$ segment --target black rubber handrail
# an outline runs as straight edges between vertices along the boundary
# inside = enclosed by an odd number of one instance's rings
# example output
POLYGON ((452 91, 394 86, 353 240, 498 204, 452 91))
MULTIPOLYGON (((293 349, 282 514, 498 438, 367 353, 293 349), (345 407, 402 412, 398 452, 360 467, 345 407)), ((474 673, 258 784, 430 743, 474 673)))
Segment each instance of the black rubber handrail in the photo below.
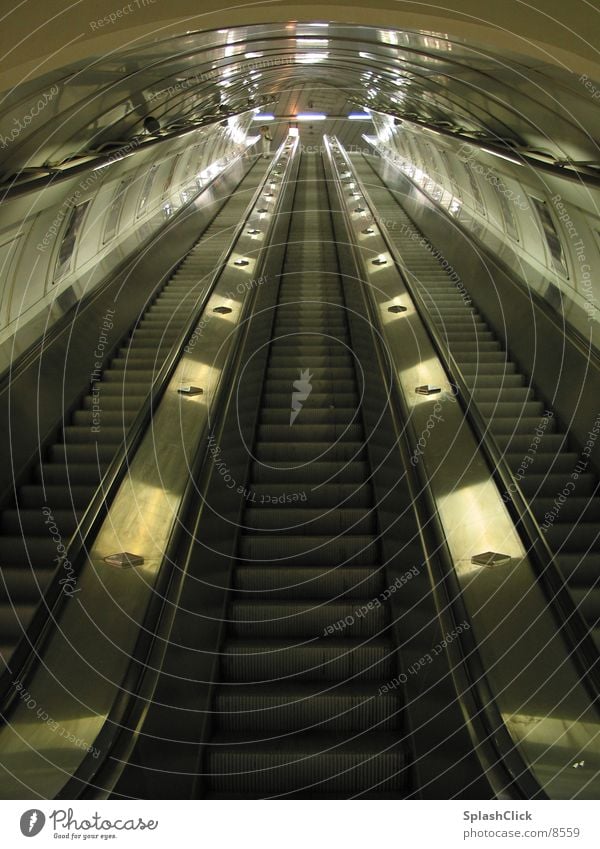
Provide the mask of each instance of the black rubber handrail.
MULTIPOLYGON (((429 311, 419 292, 405 272, 403 262, 383 223, 378 221, 380 231, 390 253, 451 384, 456 387, 458 399, 487 460, 493 479, 501 492, 506 492, 510 497, 507 503, 508 509, 528 553, 532 553, 536 571, 542 582, 546 596, 554 604, 557 622, 568 642, 571 657, 575 662, 580 676, 590 697, 597 703, 600 696, 600 655, 590 632, 555 562, 555 556, 545 539, 530 506, 510 468, 504 455, 484 419, 457 363, 430 317, 429 311)), ((363 184, 346 156, 347 164, 372 214, 373 205, 363 184)))
MULTIPOLYGON (((236 227, 231 240, 216 266, 206 291, 188 318, 179 341, 169 354, 156 376, 145 400, 103 476, 93 498, 80 521, 66 550, 66 557, 74 570, 81 568, 83 558, 87 553, 118 487, 127 474, 131 460, 143 437, 159 402, 181 357, 189 337, 193 331, 205 307, 246 223, 247 217, 246 213, 236 227)), ((49 635, 65 600, 65 595, 59 582, 62 570, 59 566, 10 660, 10 664, 0 677, 0 721, 7 722, 7 714, 18 694, 14 686, 16 680, 22 681, 30 672, 41 652, 44 639, 49 635)), ((256 204, 273 168, 281 155, 281 148, 249 203, 247 210, 252 210, 256 204)))
MULTIPOLYGON (((545 797, 545 793, 522 756, 509 733, 495 700, 474 636, 473 628, 461 632, 451 645, 450 651, 461 651, 459 664, 451 664, 453 677, 462 671, 465 681, 456 687, 456 694, 464 714, 469 718, 469 729, 474 740, 476 753, 480 760, 487 747, 491 752, 482 765, 494 790, 500 798, 512 787, 513 798, 529 799, 545 797)), ((416 444, 416 433, 400 387, 395 380, 390 386, 390 409, 412 499, 431 576, 430 580, 443 633, 451 632, 461 622, 470 622, 455 567, 428 477, 421 463, 414 466, 410 462, 412 445, 416 444), (435 577, 436 570, 441 574, 441 581, 435 577), (433 565, 436 561, 440 564, 438 569, 433 565)), ((378 311, 364 287, 360 287, 371 326, 378 327, 380 323, 378 311)), ((350 233, 343 193, 338 175, 337 189, 340 201, 340 207, 350 233)), ((362 263, 354 241, 349 241, 356 267, 361 268, 362 263)), ((381 336, 375 333, 374 343, 381 359, 381 336)), ((350 162, 336 139, 336 143, 350 171, 350 162)))

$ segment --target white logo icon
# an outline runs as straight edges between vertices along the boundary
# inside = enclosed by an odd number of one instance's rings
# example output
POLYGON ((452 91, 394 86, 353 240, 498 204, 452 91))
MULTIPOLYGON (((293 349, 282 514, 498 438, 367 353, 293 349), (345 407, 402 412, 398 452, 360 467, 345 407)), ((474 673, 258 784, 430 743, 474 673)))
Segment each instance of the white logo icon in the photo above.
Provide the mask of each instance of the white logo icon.
POLYGON ((307 400, 312 390, 312 386, 310 382, 312 376, 308 368, 305 370, 300 370, 300 379, 293 382, 293 389, 291 405, 290 426, 293 424, 303 406, 303 402, 307 400))

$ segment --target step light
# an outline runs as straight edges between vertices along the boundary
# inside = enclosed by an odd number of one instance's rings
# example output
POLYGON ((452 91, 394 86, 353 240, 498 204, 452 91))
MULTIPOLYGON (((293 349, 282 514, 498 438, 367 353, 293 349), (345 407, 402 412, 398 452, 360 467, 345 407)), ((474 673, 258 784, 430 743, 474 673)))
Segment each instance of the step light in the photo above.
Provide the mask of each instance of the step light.
POLYGON ((224 306, 218 306, 213 309, 213 312, 219 314, 223 315, 228 314, 232 312, 232 308, 224 306))
POLYGON ((388 307, 388 312, 396 314, 406 312, 408 308, 404 306, 400 305, 395 305, 388 307))
POLYGON ((184 385, 177 390, 179 394, 189 396, 194 396, 203 394, 203 389, 199 387, 190 385, 184 385))
POLYGON ((144 558, 138 555, 128 552, 121 552, 105 557, 104 562, 112 566, 123 569, 136 567, 142 565, 144 562, 144 558))
POLYGON ((425 385, 418 386, 415 390, 417 394, 424 395, 429 396, 427 395, 437 394, 441 392, 441 387, 432 386, 427 384, 425 385))
POLYGON ((473 565, 488 566, 492 566, 505 565, 511 561, 510 555, 503 554, 501 553, 488 551, 474 556, 470 559, 473 565))
POLYGON ((238 259, 234 261, 234 265, 235 265, 239 267, 244 267, 250 265, 249 260, 245 259, 238 259))

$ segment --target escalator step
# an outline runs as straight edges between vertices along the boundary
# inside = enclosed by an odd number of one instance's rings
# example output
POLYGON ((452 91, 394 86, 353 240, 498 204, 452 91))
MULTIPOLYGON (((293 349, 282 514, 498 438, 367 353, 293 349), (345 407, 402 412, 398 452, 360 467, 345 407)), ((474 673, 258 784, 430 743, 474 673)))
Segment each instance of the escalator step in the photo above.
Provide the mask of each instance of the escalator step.
POLYGON ((229 632, 231 636, 243 639, 261 639, 318 638, 342 631, 345 638, 368 638, 382 633, 389 623, 387 609, 381 606, 368 610, 369 598, 354 602, 333 601, 327 603, 317 600, 290 601, 258 601, 235 599, 230 605, 228 614, 229 632))
POLYGON ((401 709, 401 702, 397 694, 390 692, 378 695, 377 691, 379 682, 370 682, 362 685, 358 683, 333 687, 297 683, 276 689, 269 686, 258 687, 234 685, 220 688, 216 696, 215 709, 218 713, 219 739, 224 742, 228 739, 226 731, 241 732, 250 729, 255 733, 265 733, 283 731, 298 733, 307 730, 340 732, 370 729, 381 731, 394 730, 398 723, 398 715, 401 709))
POLYGON ((225 680, 256 683, 271 681, 282 687, 286 680, 294 679, 320 681, 389 680, 395 673, 395 656, 386 640, 372 640, 362 643, 352 640, 336 640, 324 638, 304 644, 295 640, 230 640, 225 643, 221 659, 222 671, 225 680))
POLYGON ((217 735, 209 749, 207 760, 210 768, 213 790, 243 790, 249 783, 256 792, 278 795, 311 789, 317 793, 339 793, 351 795, 373 789, 378 792, 393 791, 402 792, 406 789, 408 769, 403 749, 395 736, 382 733, 368 732, 349 739, 328 734, 313 734, 276 737, 273 741, 255 743, 242 739, 237 747, 229 735, 221 742, 217 735))
POLYGON ((1 571, 2 577, 0 581, 0 604, 7 604, 22 607, 33 606, 39 602, 54 572, 54 568, 39 568, 34 571, 26 566, 19 567, 3 567, 1 571))
POLYGON ((293 506, 278 508, 262 506, 263 507, 246 509, 243 519, 243 528, 250 529, 254 532, 263 531, 270 534, 277 533, 308 535, 368 534, 376 532, 377 526, 376 518, 372 510, 345 508, 326 510, 293 506))
POLYGON ((299 567, 293 566, 261 565, 239 566, 234 573, 234 588, 242 597, 253 598, 260 594, 266 599, 272 598, 276 594, 278 598, 305 599, 367 598, 372 599, 380 594, 385 582, 382 571, 369 566, 299 567))
POLYGON ((370 536, 349 535, 332 538, 328 536, 308 536, 288 535, 284 537, 243 534, 239 545, 240 558, 246 561, 258 561, 262 563, 279 560, 287 562, 292 562, 296 565, 312 565, 349 564, 354 560, 361 564, 375 564, 378 558, 377 538, 370 536))

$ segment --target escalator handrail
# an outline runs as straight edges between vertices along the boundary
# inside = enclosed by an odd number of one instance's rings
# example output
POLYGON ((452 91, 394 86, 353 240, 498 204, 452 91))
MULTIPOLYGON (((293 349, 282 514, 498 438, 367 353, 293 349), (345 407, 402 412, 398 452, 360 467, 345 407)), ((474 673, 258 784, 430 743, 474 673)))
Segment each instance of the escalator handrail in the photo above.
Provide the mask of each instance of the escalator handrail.
MULTIPOLYGON (((133 747, 137 732, 141 726, 161 671, 148 662, 157 644, 161 643, 161 655, 163 660, 167 649, 168 635, 177 607, 170 600, 181 590, 188 572, 188 558, 174 556, 179 551, 182 525, 178 518, 174 523, 165 547, 156 585, 147 610, 127 670, 115 701, 99 735, 94 741, 94 747, 105 754, 102 758, 87 755, 74 775, 69 779, 56 798, 67 799, 82 797, 99 798, 98 774, 102 773, 101 788, 114 787, 125 762, 133 747)), ((239 362, 239 345, 234 345, 227 353, 218 389, 212 404, 214 419, 220 422, 222 410, 235 392, 236 382, 235 377, 244 364, 239 362)), ((190 470, 177 517, 183 516, 191 503, 198 498, 199 487, 198 480, 209 450, 209 443, 202 437, 195 456, 190 463, 190 470)), ((248 332, 247 317, 250 313, 259 287, 251 287, 237 325, 248 332)), ((249 207, 253 207, 256 199, 286 152, 284 143, 277 153, 249 207)), ((257 267, 257 277, 263 276, 269 245, 267 237, 257 267)), ((282 176, 280 185, 285 186, 294 163, 294 156, 290 155, 282 176)), ((283 190, 277 199, 271 218, 273 227, 279 214, 284 194, 283 190)), ((244 215, 240 227, 246 226, 248 216, 244 215)), ((192 547, 194 539, 193 533, 187 545, 192 547)), ((235 245, 237 235, 230 244, 235 245)))
MULTIPOLYGON (((188 340, 205 308, 247 221, 245 212, 212 272, 210 282, 196 307, 191 311, 177 343, 172 349, 152 382, 145 400, 132 423, 128 428, 93 497, 66 547, 65 559, 75 572, 81 568, 84 555, 88 554, 93 540, 104 517, 106 506, 112 499, 128 471, 130 463, 146 432, 147 428, 183 353, 188 340)), ((0 722, 5 723, 12 704, 19 694, 13 682, 25 680, 43 651, 43 641, 52 632, 52 625, 57 619, 66 596, 60 583, 63 566, 59 565, 38 604, 32 619, 23 633, 11 657, 10 664, 0 676, 0 722)), ((253 209, 283 151, 281 145, 245 210, 253 209)))
MULTIPOLYGON (((429 336, 451 384, 457 389, 457 398, 482 449, 493 477, 500 491, 508 494, 507 507, 528 553, 532 553, 537 575, 542 581, 546 595, 555 607, 559 625, 568 643, 571 656, 591 698, 597 703, 600 697, 600 657, 588 627, 575 603, 555 562, 555 558, 523 493, 517 479, 513 474, 504 454, 482 416, 459 366, 430 317, 429 311, 417 288, 413 286, 398 250, 389 236, 383 221, 377 221, 388 250, 429 336)), ((373 206, 368 193, 352 166, 347 164, 372 215, 373 206)))
MULTIPOLYGON (((453 678, 462 674, 465 680, 455 684, 456 694, 475 744, 475 751, 498 798, 506 798, 507 788, 512 788, 510 798, 527 799, 544 797, 544 792, 514 743, 496 703, 474 637, 473 628, 462 630, 447 650, 459 653, 459 662, 450 664, 453 678)), ((426 560, 429 568, 430 580, 443 633, 450 633, 461 622, 470 621, 456 573, 454 561, 448 545, 429 480, 421 464, 410 464, 411 444, 416 444, 416 433, 399 385, 394 380, 390 387, 390 409, 398 444, 407 473, 406 477, 411 493, 426 560), (443 590, 443 599, 439 597, 438 587, 443 590), (435 572, 441 574, 441 581, 435 577, 435 572), (434 565, 437 560, 439 568, 434 565)), ((367 287, 360 286, 369 319, 373 327, 380 327, 379 314, 367 287)), ((352 233, 345 204, 345 200, 338 174, 337 189, 348 232, 352 233)), ((361 269, 362 263, 358 247, 351 238, 349 244, 357 268, 361 269)), ((380 353, 381 334, 375 333, 376 350, 380 353)), ((345 151, 339 146, 348 168, 352 170, 345 151)))

